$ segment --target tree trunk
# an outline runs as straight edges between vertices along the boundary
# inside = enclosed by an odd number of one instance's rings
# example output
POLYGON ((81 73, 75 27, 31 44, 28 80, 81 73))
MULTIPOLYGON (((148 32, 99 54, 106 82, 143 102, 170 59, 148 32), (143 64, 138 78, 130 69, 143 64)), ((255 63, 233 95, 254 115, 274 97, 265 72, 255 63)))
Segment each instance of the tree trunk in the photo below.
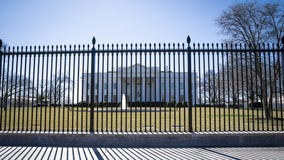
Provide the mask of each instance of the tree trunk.
POLYGON ((268 119, 273 118, 271 116, 272 102, 272 94, 271 94, 268 99, 268 103, 265 103, 269 105, 267 107, 265 104, 265 117, 263 117, 268 119))

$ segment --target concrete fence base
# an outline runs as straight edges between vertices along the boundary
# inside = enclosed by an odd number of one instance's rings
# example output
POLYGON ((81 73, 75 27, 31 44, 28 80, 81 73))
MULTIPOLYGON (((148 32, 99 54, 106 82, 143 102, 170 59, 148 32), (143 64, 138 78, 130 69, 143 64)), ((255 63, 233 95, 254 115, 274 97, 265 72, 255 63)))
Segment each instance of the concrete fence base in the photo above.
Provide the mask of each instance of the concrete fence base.
POLYGON ((0 132, 0 146, 47 146, 70 147, 264 147, 268 146, 273 147, 284 147, 284 132, 203 132, 181 133, 34 133, 12 132, 0 132))

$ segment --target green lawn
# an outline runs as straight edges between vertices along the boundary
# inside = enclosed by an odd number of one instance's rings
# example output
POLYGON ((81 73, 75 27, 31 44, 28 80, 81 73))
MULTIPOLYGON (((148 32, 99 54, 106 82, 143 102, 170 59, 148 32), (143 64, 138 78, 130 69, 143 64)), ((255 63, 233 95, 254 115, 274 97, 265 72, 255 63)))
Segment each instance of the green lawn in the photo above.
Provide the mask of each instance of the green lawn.
MULTIPOLYGON (((167 107, 163 108, 156 107, 147 107, 146 110, 143 106, 140 113, 140 108, 134 108, 124 111, 117 110, 109 107, 94 112, 94 127, 95 131, 176 131, 189 131, 189 123, 192 124, 193 131, 230 131, 273 130, 284 130, 284 121, 279 117, 284 117, 284 111, 276 110, 272 111, 273 118, 269 119, 263 118, 263 114, 262 110, 240 109, 193 107, 192 110, 192 117, 189 118, 188 108, 171 108, 167 107)), ((73 107, 41 107, 43 108, 30 107, 20 108, 8 107, 6 112, 2 107, 1 114, 1 130, 24 130, 33 131, 37 130, 46 131, 73 131, 85 131, 89 131, 90 125, 90 112, 89 108, 73 107)))

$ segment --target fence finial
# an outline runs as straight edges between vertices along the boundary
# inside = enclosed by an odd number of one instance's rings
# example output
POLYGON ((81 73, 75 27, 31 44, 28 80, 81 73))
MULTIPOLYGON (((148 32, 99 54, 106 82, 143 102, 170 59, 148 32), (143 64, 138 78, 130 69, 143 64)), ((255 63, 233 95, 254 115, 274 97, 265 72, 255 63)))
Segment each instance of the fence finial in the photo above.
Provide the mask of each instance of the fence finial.
POLYGON ((284 36, 282 36, 281 41, 284 46, 284 36))
POLYGON ((96 42, 96 38, 94 37, 93 36, 92 41, 93 46, 94 46, 96 42))
POLYGON ((190 44, 191 40, 190 36, 188 34, 187 39, 187 43, 190 44))

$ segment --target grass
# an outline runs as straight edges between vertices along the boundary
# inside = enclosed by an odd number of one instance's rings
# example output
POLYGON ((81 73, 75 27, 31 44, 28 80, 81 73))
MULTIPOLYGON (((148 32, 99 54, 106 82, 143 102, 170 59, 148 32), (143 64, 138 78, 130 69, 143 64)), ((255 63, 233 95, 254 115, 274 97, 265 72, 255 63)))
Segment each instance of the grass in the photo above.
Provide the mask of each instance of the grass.
MULTIPOLYGON (((269 119, 264 118, 264 113, 262 109, 254 110, 250 109, 222 108, 214 108, 196 107, 192 108, 192 117, 189 118, 188 108, 166 108, 152 107, 142 108, 140 113, 140 108, 133 108, 126 111, 121 111, 120 109, 110 108, 95 110, 94 115, 94 127, 95 131, 189 131, 189 125, 191 121, 193 131, 230 131, 275 130, 284 130, 284 123, 283 119, 284 111, 277 110, 273 110, 272 114, 273 118, 269 119)), ((90 108, 72 107, 28 107, 20 108, 8 107, 6 112, 2 107, 1 114, 1 123, 0 130, 23 131, 89 131, 90 127, 90 108)))
POLYGON ((280 110, 272 110, 272 118, 266 119, 264 115, 264 111, 261 109, 248 109, 238 108, 240 109, 232 108, 193 108, 193 118, 194 116, 193 122, 194 130, 197 131, 256 131, 260 130, 264 131, 275 130, 283 130, 284 126, 284 122, 281 118, 283 118, 284 112, 280 110))

